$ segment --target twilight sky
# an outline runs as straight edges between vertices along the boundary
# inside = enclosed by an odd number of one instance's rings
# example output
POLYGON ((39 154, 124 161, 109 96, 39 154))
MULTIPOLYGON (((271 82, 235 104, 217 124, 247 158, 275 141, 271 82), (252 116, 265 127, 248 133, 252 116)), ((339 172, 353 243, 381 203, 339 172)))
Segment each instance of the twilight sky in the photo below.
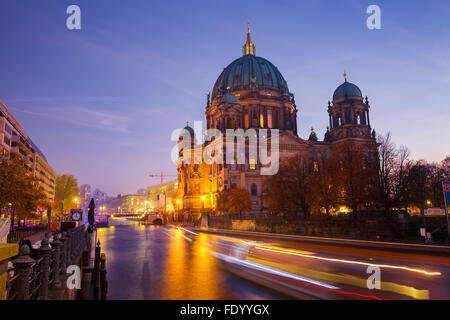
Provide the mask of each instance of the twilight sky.
POLYGON ((133 193, 139 188, 159 183, 159 179, 149 179, 148 174, 163 171, 174 175, 177 169, 170 161, 170 152, 175 143, 169 139, 173 130, 184 126, 186 121, 203 120, 206 97, 223 68, 241 55, 241 47, 245 41, 246 21, 251 21, 252 39, 256 46, 256 53, 274 63, 284 76, 299 108, 298 120, 299 134, 303 139, 308 137, 312 125, 322 140, 328 123, 327 104, 337 86, 342 83, 344 70, 349 74, 349 80, 359 86, 371 103, 371 124, 380 134, 391 130, 395 144, 408 146, 414 158, 440 162, 450 151, 450 142, 448 138, 450 89, 450 1, 309 1, 287 0, 225 1, 71 0, 0 0, 0 97, 22 123, 26 132, 44 153, 57 174, 74 174, 81 184, 88 183, 105 191, 111 195, 133 193), (81 7, 82 29, 70 31, 66 27, 66 7, 74 3, 81 7), (369 30, 366 26, 366 9, 372 3, 381 7, 382 30, 369 30))

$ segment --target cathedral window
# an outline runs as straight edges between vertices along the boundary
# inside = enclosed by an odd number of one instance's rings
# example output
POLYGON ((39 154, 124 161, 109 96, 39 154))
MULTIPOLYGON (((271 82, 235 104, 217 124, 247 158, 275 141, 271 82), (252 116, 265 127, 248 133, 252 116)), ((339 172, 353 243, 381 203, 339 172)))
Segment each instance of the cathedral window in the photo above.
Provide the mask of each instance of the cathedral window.
POLYGON ((230 119, 229 126, 230 129, 236 129, 236 120, 234 119, 230 119))
POLYGON ((256 170, 256 163, 255 159, 250 159, 249 162, 249 166, 250 170, 256 170))
POLYGON ((251 195, 253 196, 257 196, 257 186, 254 182, 251 186, 251 195))
POLYGON ((272 110, 268 110, 267 113, 267 124, 268 128, 273 128, 273 123, 272 110))
POLYGON ((315 161, 313 164, 313 166, 314 172, 318 172, 319 171, 319 167, 318 162, 315 161))

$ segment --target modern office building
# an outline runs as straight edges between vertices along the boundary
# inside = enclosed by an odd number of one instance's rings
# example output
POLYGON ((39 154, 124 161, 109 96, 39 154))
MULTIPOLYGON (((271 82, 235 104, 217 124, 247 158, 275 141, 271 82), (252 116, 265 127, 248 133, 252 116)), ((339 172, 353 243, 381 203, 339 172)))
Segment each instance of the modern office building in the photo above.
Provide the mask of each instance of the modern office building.
POLYGON ((0 154, 8 158, 16 156, 20 156, 25 160, 25 164, 30 173, 37 179, 40 185, 49 199, 54 199, 55 193, 56 174, 49 164, 45 156, 31 139, 25 132, 22 125, 5 104, 0 99, 0 154))

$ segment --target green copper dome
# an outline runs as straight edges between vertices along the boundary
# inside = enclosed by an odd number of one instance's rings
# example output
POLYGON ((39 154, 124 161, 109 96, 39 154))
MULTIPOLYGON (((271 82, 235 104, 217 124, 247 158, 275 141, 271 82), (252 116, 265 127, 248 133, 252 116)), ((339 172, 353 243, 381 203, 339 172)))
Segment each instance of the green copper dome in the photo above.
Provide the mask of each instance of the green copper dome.
POLYGON ((362 93, 358 86, 352 83, 346 81, 338 87, 335 91, 333 95, 333 100, 335 100, 344 97, 349 97, 353 96, 362 97, 362 93))
POLYGON ((251 40, 250 30, 248 25, 247 36, 246 41, 243 47, 243 56, 235 60, 225 68, 218 78, 214 86, 212 94, 212 100, 227 92, 231 92, 242 90, 256 89, 277 91, 283 93, 289 93, 288 87, 286 81, 276 67, 269 61, 261 57, 255 56, 255 46, 251 40))

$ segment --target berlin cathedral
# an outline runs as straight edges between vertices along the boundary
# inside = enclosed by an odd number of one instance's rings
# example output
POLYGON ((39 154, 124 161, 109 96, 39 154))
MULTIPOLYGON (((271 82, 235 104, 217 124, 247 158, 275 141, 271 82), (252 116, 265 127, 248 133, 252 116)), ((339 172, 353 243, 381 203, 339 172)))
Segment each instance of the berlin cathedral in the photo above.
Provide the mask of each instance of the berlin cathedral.
MULTIPOLYGON (((329 123, 323 141, 319 140, 313 128, 307 141, 297 135, 297 115, 298 111, 293 94, 289 91, 288 84, 278 69, 269 61, 256 55, 255 46, 252 42, 249 28, 246 41, 243 47, 243 55, 229 64, 219 76, 213 87, 212 95, 208 95, 205 112, 207 129, 217 129, 224 133, 228 129, 256 129, 279 129, 279 163, 294 155, 308 155, 308 159, 313 159, 312 166, 316 166, 327 158, 331 149, 344 141, 362 145, 369 152, 377 151, 375 132, 371 127, 369 114, 370 106, 367 97, 363 98, 361 90, 354 84, 348 82, 346 73, 345 80, 334 92, 332 101, 328 103, 329 123)), ((208 164, 203 161, 199 164, 189 164, 178 160, 178 186, 175 197, 177 201, 176 208, 185 216, 199 217, 202 212, 214 212, 217 196, 221 191, 237 187, 247 190, 250 196, 252 209, 248 214, 252 216, 264 215, 267 211, 263 198, 263 183, 267 176, 261 175, 259 163, 246 158, 246 164, 208 164)), ((204 150, 208 143, 196 144, 193 130, 189 125, 184 128, 192 137, 191 153, 196 149, 204 150)))

